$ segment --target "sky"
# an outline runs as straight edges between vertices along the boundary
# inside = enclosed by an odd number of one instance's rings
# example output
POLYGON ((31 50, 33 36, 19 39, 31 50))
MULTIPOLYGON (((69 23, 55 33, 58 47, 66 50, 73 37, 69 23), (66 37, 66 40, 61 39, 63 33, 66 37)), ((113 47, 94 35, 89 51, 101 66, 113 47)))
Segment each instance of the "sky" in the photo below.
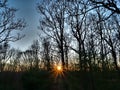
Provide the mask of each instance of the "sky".
POLYGON ((34 40, 38 38, 38 35, 39 31, 37 27, 39 26, 39 21, 40 17, 39 13, 38 13, 36 8, 37 8, 36 2, 37 3, 41 1, 39 0, 40 1, 36 0, 8 0, 8 6, 13 7, 19 10, 16 12, 16 17, 19 18, 24 18, 26 23, 26 27, 19 33, 24 34, 25 34, 25 37, 18 41, 14 42, 11 43, 11 46, 15 48, 19 49, 23 51, 27 49, 28 49, 33 41, 34 40))

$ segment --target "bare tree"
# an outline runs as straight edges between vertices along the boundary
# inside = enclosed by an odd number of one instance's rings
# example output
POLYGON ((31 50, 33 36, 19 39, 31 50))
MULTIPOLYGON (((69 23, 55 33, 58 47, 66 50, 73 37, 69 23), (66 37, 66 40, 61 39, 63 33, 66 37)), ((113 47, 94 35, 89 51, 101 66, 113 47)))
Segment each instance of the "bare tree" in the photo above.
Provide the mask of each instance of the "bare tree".
POLYGON ((25 24, 23 20, 21 19, 16 19, 15 16, 16 9, 12 8, 5 8, 1 9, 1 10, 0 14, 1 12, 0 16, 1 14, 0 23, 0 43, 7 41, 15 41, 20 39, 24 36, 20 36, 19 32, 17 35, 18 36, 14 36, 13 37, 12 32, 16 30, 20 30, 24 28, 25 26, 25 24))
POLYGON ((11 56, 8 55, 9 49, 10 48, 7 42, 3 43, 5 44, 1 44, 2 53, 1 51, 0 56, 0 71, 2 72, 3 71, 7 61, 8 61, 11 56))
MULTIPOLYGON (((113 18, 116 20, 114 22, 112 21, 113 15, 119 16, 118 3, 113 0, 109 0, 105 1, 101 0, 62 0, 63 1, 57 0, 48 0, 37 5, 39 14, 40 12, 41 17, 40 22, 40 27, 39 25, 42 34, 46 35, 51 38, 52 43, 52 47, 54 47, 54 51, 56 51, 57 59, 60 57, 63 67, 68 67, 69 57, 68 59, 69 48, 73 50, 78 54, 79 60, 79 69, 83 70, 87 70, 90 68, 91 70, 95 70, 95 68, 99 68, 101 70, 105 70, 112 62, 110 61, 114 61, 115 66, 116 64, 116 69, 118 68, 116 62, 118 53, 120 48, 119 47, 119 42, 120 33, 119 29, 120 27, 118 19, 113 18), (69 34, 71 38, 72 37, 71 41, 69 41, 69 34), (109 32, 114 32, 114 36, 109 32), (73 46, 68 45, 71 44, 73 43, 73 46), (112 5, 111 3, 113 3, 113 7, 112 5), (104 3, 106 7, 104 7, 104 3), (111 29, 112 27, 112 30, 108 30, 111 29), (77 42, 77 44, 74 43, 77 42), (111 58, 112 56, 113 60, 111 58), (115 23, 113 24, 110 23, 115 23), (111 53, 112 55, 109 54, 111 53), (102 64, 102 69, 101 67, 102 64), (95 67, 94 69, 92 68, 95 67)), ((44 44, 47 48, 46 49, 48 55, 47 45, 45 44, 44 44)), ((48 64, 50 59, 48 59, 48 64)), ((44 56, 47 57, 49 56, 44 56)))
POLYGON ((65 41, 64 47, 65 59, 66 70, 67 69, 69 69, 68 65, 69 67, 68 61, 69 63, 69 59, 68 55, 70 50, 69 51, 69 47, 71 42, 71 37, 70 39, 69 34, 65 35, 64 43, 65 41))
POLYGON ((61 60, 63 68, 65 67, 64 50, 64 41, 65 25, 65 0, 59 1, 61 0, 51 0, 53 1, 46 0, 48 1, 44 2, 43 3, 38 5, 38 10, 41 15, 42 19, 40 21, 40 29, 46 34, 50 37, 53 38, 56 43, 58 49, 61 55, 59 56, 61 56, 61 60))
POLYGON ((38 70, 39 68, 39 60, 38 56, 40 51, 40 47, 39 42, 40 41, 36 40, 32 42, 34 43, 32 44, 30 49, 31 49, 34 61, 35 67, 34 68, 38 70))
POLYGON ((22 62, 23 65, 25 65, 25 67, 28 71, 28 69, 32 69, 33 67, 33 61, 34 63, 33 55, 33 51, 31 50, 27 50, 23 52, 20 52, 20 58, 22 62))
POLYGON ((21 66, 20 57, 21 56, 20 53, 21 51, 17 49, 13 48, 12 48, 8 51, 10 52, 6 55, 10 57, 9 60, 9 66, 6 67, 10 68, 7 70, 12 71, 20 71, 20 64, 21 66))
POLYGON ((110 51, 113 58, 113 62, 115 66, 115 68, 120 74, 120 70, 118 66, 117 55, 118 50, 116 49, 118 49, 117 46, 117 45, 119 41, 116 37, 117 30, 115 26, 114 20, 112 18, 111 20, 110 18, 109 23, 104 23, 106 30, 106 34, 104 39, 110 48, 110 51))
MULTIPOLYGON (((24 20, 20 19, 16 19, 15 14, 16 11, 18 11, 14 8, 9 8, 6 3, 7 3, 7 0, 2 0, 4 1, 0 0, 0 44, 3 45, 4 45, 4 47, 0 49, 0 54, 5 56, 5 54, 6 54, 9 41, 16 41, 22 38, 23 36, 22 34, 22 36, 18 33, 17 35, 13 35, 13 32, 16 30, 22 30, 25 26, 24 20)), ((1 58, 0 61, 1 63, 3 60, 3 58, 1 58)))
POLYGON ((79 59, 80 69, 82 70, 86 68, 84 68, 86 65, 86 56, 85 43, 87 27, 89 26, 89 23, 87 23, 87 18, 86 20, 87 15, 86 11, 88 7, 87 6, 88 3, 85 1, 86 2, 82 1, 84 2, 77 0, 79 1, 75 0, 77 1, 70 2, 72 3, 68 5, 70 5, 68 9, 69 19, 68 17, 69 21, 69 25, 70 25, 73 37, 75 38, 78 44, 78 50, 77 50, 73 48, 70 49, 72 49, 77 53, 79 54, 79 59))
POLYGON ((50 64, 51 66, 50 61, 51 63, 50 59, 51 55, 50 54, 51 50, 50 39, 48 38, 44 38, 42 42, 43 50, 43 59, 46 61, 43 63, 46 63, 47 69, 48 70, 50 70, 51 67, 50 64))
POLYGON ((97 7, 103 7, 111 11, 113 12, 111 13, 115 13, 120 14, 120 10, 119 6, 120 0, 105 0, 107 1, 101 0, 89 0, 95 5, 97 5, 97 7))
POLYGON ((103 24, 104 21, 101 20, 104 20, 105 17, 104 16, 105 10, 100 8, 98 8, 96 9, 97 17, 96 15, 97 19, 96 21, 95 19, 96 23, 96 27, 95 25, 96 31, 97 36, 98 35, 99 40, 98 40, 100 48, 100 60, 102 65, 102 69, 104 72, 105 68, 105 60, 106 54, 105 56, 105 51, 104 46, 105 48, 104 34, 105 32, 103 24))
POLYGON ((6 5, 7 0, 0 0, 0 8, 7 6, 6 5))

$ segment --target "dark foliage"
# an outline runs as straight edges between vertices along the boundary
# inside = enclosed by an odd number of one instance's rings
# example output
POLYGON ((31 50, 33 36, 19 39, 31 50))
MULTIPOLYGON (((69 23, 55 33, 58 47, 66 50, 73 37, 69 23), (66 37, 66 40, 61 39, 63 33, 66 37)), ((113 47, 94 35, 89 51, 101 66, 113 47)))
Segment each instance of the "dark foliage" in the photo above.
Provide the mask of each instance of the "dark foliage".
POLYGON ((24 90, 48 90, 50 88, 51 84, 51 82, 49 78, 49 72, 45 71, 35 71, 31 70, 23 74, 22 79, 24 88, 26 89, 24 90))

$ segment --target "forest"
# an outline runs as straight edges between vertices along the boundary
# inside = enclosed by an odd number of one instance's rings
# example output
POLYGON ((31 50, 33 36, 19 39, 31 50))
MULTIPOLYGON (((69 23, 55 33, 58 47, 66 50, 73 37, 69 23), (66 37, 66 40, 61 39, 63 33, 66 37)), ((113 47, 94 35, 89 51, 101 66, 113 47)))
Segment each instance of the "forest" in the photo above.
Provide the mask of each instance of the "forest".
POLYGON ((120 0, 37 0, 40 2, 36 4, 36 10, 40 17, 38 18, 39 22, 39 26, 37 27, 39 30, 39 34, 37 35, 38 39, 36 39, 31 42, 31 46, 27 49, 23 51, 15 48, 11 46, 10 42, 15 42, 22 39, 27 36, 20 34, 26 26, 27 28, 27 22, 22 18, 16 18, 16 13, 18 9, 9 7, 10 6, 6 3, 10 0, 0 0, 0 90, 120 90, 120 0), (19 31, 19 34, 14 32, 19 31))

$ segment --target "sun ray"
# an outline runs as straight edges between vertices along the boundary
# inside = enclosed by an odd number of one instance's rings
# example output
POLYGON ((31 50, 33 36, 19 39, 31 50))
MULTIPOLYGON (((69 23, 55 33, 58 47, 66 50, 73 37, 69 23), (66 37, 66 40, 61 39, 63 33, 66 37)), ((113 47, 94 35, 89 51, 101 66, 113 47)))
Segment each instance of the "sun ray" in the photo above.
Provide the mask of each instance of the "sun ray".
POLYGON ((52 70, 52 77, 54 77, 55 81, 60 77, 64 77, 64 75, 63 71, 64 73, 62 65, 58 64, 60 65, 54 65, 54 68, 52 70))

